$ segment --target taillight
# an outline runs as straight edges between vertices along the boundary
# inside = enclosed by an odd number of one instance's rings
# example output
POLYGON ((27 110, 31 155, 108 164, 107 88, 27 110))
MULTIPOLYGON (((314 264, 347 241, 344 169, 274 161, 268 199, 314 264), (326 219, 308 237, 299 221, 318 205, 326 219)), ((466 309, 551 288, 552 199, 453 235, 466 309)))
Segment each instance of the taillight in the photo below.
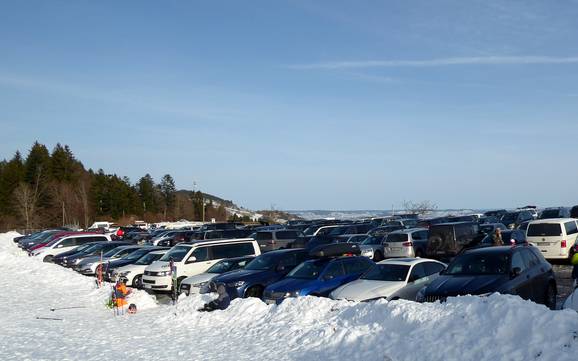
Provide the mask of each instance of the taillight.
POLYGON ((561 243, 561 248, 565 248, 567 247, 567 243, 566 240, 562 240, 561 243))
POLYGON ((401 246, 406 247, 411 247, 413 246, 413 242, 405 242, 401 244, 403 245, 401 246))

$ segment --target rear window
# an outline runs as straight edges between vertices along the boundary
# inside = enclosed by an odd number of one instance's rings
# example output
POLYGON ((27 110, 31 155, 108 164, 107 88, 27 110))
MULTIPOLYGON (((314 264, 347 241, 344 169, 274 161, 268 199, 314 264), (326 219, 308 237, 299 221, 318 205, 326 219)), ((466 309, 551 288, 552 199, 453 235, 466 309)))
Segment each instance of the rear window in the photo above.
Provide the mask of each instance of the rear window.
POLYGON ((281 231, 276 233, 277 239, 293 239, 297 237, 297 232, 293 231, 281 231))
POLYGON ((530 237, 536 236, 540 237, 551 236, 562 236, 562 229, 560 224, 556 223, 541 223, 537 224, 530 224, 527 231, 527 236, 530 237))
POLYGON ((256 238, 255 238, 257 241, 270 240, 272 239, 272 233, 270 232, 257 232, 256 234, 256 238))
POLYGON ((407 242, 408 240, 408 235, 406 234, 389 234, 387 237, 386 243, 387 242, 407 242))

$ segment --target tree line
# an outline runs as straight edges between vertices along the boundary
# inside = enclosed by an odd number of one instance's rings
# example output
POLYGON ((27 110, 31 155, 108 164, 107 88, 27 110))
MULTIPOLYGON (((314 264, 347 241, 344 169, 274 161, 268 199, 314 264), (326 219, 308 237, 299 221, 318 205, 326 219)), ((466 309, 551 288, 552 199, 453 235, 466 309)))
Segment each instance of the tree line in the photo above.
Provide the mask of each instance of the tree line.
POLYGON ((228 216, 222 203, 217 208, 201 192, 177 191, 173 177, 169 174, 164 175, 157 184, 150 174, 146 174, 133 185, 128 177, 105 173, 103 169, 96 170, 86 169, 80 161, 76 159, 69 146, 58 144, 50 151, 45 145, 35 142, 25 158, 18 150, 11 159, 0 161, 0 229, 13 229, 17 228, 34 229, 61 226, 78 226, 82 228, 89 227, 95 220, 111 220, 123 224, 139 219, 149 222, 169 221, 183 219, 198 220, 214 218, 219 221, 225 221, 228 216))

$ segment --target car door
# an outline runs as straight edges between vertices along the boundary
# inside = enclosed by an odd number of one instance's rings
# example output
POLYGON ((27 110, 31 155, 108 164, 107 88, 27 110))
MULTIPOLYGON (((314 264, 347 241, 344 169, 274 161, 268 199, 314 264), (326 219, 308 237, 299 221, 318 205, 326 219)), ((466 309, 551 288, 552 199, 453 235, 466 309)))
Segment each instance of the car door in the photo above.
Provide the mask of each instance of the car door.
POLYGON ((545 291, 548 284, 548 276, 545 269, 536 255, 533 254, 530 250, 525 248, 526 249, 521 249, 521 253, 524 260, 528 267, 528 273, 530 276, 529 280, 531 284, 532 288, 532 296, 533 297, 529 298, 535 302, 544 302, 545 295, 545 291))
POLYGON ((341 285, 347 277, 345 272, 344 263, 342 260, 335 260, 328 265, 324 271, 320 278, 320 284, 317 290, 313 292, 318 294, 322 296, 326 296, 333 290, 341 285))
POLYGON ((407 279, 406 286, 401 289, 391 296, 389 298, 397 298, 410 299, 415 300, 415 296, 420 289, 424 287, 429 280, 424 264, 423 262, 414 265, 410 271, 407 279))
POLYGON ((528 300, 533 298, 533 286, 531 270, 526 262, 526 260, 523 256, 520 249, 518 249, 513 252, 511 261, 510 272, 511 278, 509 291, 520 296, 522 298, 528 300))
POLYGON ((55 255, 66 252, 76 247, 77 245, 77 238, 75 237, 68 237, 70 238, 65 238, 60 241, 54 248, 53 252, 51 252, 55 255))
POLYGON ((183 272, 178 272, 179 276, 191 276, 199 274, 204 272, 213 264, 217 262, 217 260, 212 260, 212 255, 210 251, 210 246, 201 246, 194 249, 185 259, 183 272))

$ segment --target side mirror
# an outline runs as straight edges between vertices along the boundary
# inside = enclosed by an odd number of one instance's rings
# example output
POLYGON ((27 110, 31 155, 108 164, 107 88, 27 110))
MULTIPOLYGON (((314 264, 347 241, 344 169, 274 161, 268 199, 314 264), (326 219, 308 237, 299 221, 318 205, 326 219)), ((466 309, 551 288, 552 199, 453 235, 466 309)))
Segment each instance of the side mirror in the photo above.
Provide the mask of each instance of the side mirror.
POLYGON ((191 258, 190 256, 188 260, 187 258, 186 264, 188 264, 196 262, 197 260, 195 256, 191 256, 191 258))
POLYGON ((55 247, 57 248, 62 248, 63 246, 64 245, 60 244, 55 247))
POLYGON ((520 275, 521 273, 521 268, 519 267, 514 267, 511 272, 511 273, 512 278, 514 278, 520 275))

